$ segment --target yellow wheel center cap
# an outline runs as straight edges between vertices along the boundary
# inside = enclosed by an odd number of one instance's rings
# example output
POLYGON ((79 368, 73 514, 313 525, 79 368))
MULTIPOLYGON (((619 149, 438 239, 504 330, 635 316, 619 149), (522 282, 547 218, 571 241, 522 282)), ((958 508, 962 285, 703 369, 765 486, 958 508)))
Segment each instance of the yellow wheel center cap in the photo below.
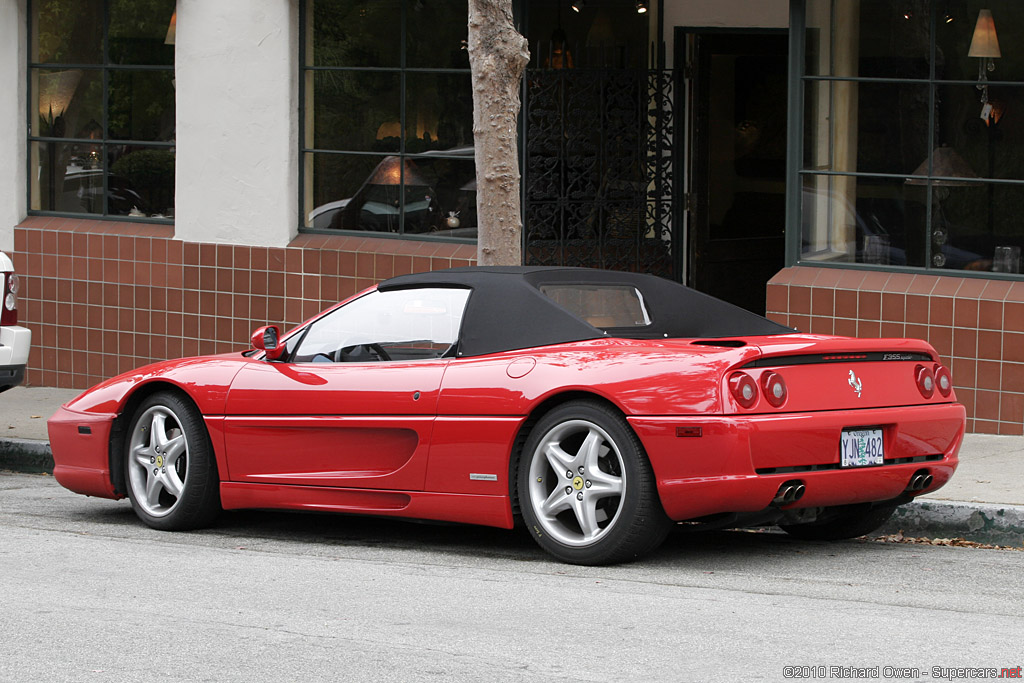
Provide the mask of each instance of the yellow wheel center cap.
POLYGON ((158 455, 156 458, 156 466, 159 467, 163 467, 164 461, 163 456, 158 455))
POLYGON ((583 489, 584 485, 584 481, 582 477, 578 476, 573 479, 572 484, 575 490, 579 491, 583 489))

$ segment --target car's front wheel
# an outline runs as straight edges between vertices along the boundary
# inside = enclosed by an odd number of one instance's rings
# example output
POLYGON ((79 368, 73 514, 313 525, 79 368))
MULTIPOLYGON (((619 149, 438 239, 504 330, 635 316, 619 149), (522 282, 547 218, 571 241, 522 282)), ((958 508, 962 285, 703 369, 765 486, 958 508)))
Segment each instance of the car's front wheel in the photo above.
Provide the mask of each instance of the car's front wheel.
POLYGON ((652 470, 641 443, 623 416, 611 407, 593 401, 571 401, 554 409, 537 422, 526 441, 519 466, 518 480, 520 505, 524 521, 539 545, 560 560, 576 564, 598 565, 627 561, 651 551, 661 543, 672 525, 660 503, 652 470))
POLYGON ((126 445, 125 477, 132 506, 138 517, 151 527, 166 530, 180 530, 196 528, 210 524, 220 511, 219 481, 214 454, 201 414, 188 399, 175 392, 159 392, 147 398, 138 408, 133 419, 126 445))
POLYGON ((885 504, 880 505, 861 504, 848 506, 838 510, 833 510, 831 516, 827 516, 823 521, 802 524, 779 525, 788 535, 804 540, 841 540, 854 538, 868 534, 880 528, 893 514, 897 506, 885 504))

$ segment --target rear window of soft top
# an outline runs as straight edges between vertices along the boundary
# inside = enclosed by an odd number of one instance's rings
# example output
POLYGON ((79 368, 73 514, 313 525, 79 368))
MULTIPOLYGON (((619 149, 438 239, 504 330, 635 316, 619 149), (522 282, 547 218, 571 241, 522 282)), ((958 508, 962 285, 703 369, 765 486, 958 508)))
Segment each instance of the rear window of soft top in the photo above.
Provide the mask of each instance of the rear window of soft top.
POLYGON ((651 320, 642 293, 635 287, 627 285, 577 284, 549 284, 540 286, 540 291, 577 317, 598 328, 633 328, 650 326, 651 320))

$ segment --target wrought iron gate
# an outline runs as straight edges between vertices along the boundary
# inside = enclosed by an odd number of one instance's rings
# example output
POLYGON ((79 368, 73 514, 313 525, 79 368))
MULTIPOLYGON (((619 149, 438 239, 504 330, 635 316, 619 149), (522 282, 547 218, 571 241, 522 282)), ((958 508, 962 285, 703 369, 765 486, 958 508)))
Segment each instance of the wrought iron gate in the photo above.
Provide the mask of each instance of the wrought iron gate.
POLYGON ((673 183, 673 149, 675 125, 674 91, 675 79, 672 70, 600 69, 532 70, 525 72, 525 156, 523 186, 525 264, 582 266, 653 273, 678 280, 682 264, 676 253, 681 242, 674 233, 673 219, 677 197, 673 183))

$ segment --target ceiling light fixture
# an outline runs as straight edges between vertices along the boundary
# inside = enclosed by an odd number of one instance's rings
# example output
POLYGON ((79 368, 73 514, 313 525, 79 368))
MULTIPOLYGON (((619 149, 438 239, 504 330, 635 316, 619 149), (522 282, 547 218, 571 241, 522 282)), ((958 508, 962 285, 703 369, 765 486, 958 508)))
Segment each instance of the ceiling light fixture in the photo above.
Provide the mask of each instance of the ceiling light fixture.
POLYGON ((993 108, 989 105, 988 80, 987 72, 993 71, 995 67, 994 58, 1001 58, 1001 53, 993 17, 990 9, 981 9, 979 14, 967 56, 979 59, 977 88, 982 92, 981 100, 983 107, 981 117, 988 123, 993 108))
POLYGON ((648 8, 647 7, 647 3, 643 0, 638 0, 636 3, 636 10, 638 14, 642 14, 647 12, 648 8))
POLYGON ((574 0, 570 6, 573 11, 580 13, 585 6, 585 0, 574 0))

